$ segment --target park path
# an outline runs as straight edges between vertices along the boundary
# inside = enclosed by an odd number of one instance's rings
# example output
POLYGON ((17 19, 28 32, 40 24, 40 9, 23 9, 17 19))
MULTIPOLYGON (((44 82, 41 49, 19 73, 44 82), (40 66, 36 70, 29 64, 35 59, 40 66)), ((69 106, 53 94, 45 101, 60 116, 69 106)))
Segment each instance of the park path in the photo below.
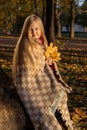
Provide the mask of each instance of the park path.
POLYGON ((66 48, 72 48, 75 49, 73 48, 78 49, 87 49, 87 39, 70 39, 72 40, 67 39, 65 40, 60 40, 65 43, 66 48))
MULTIPOLYGON (((71 39, 73 40, 67 39, 62 40, 64 39, 60 40, 62 39, 59 40, 62 41, 64 43, 65 43, 66 48, 72 48, 83 49, 87 49, 87 39, 71 39)), ((14 37, 10 36, 8 37, 2 36, 0 36, 0 47, 5 47, 3 46, 8 47, 15 47, 18 39, 18 37, 14 37)))

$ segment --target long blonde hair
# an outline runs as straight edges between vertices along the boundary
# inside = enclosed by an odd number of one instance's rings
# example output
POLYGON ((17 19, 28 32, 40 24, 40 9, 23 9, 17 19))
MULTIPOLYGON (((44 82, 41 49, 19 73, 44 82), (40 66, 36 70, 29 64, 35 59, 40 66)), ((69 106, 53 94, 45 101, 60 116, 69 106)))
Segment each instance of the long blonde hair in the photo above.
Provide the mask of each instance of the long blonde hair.
MULTIPOLYGON (((36 15, 32 15, 28 16, 25 20, 21 33, 21 34, 17 43, 14 54, 13 61, 13 76, 15 77, 17 72, 20 72, 22 69, 30 71, 29 70, 33 71, 32 70, 35 70, 35 66, 38 65, 39 62, 38 61, 41 57, 42 53, 43 53, 41 48, 40 48, 39 44, 35 44, 37 43, 31 39, 28 35, 28 30, 33 21, 38 22, 41 30, 41 37, 42 37, 44 41, 44 45, 46 46, 48 45, 47 40, 46 38, 43 24, 40 18, 41 17, 39 17, 36 15), (37 48, 39 48, 38 55, 37 52, 34 52, 38 50, 37 48), (37 60, 34 60, 34 56, 37 59, 37 60), (37 63, 35 62, 37 61, 37 63)), ((34 71, 32 72, 35 73, 34 71)))

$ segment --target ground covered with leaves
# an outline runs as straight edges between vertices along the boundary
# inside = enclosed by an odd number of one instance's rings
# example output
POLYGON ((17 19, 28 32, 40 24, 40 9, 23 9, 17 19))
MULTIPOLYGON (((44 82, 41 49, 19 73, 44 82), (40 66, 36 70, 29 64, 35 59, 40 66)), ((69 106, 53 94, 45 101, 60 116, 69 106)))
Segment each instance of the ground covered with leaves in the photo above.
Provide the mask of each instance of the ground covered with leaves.
MULTIPOLYGON (((64 49, 60 49, 61 55, 61 61, 59 61, 58 66, 61 74, 63 78, 73 89, 72 93, 68 95, 69 97, 68 104, 70 112, 72 119, 79 130, 87 130, 87 50, 77 49, 70 49, 62 48, 64 49)), ((2 70, 10 77, 12 77, 12 61, 14 50, 15 49, 9 46, 10 47, 0 47, 0 69, 4 69, 2 70)))
POLYGON ((69 100, 68 105, 71 112, 71 116, 74 122, 78 128, 78 129, 83 130, 87 130, 87 50, 79 49, 75 49, 75 48, 73 49, 65 49, 61 50, 61 58, 62 58, 61 60, 58 64, 61 74, 63 78, 73 89, 72 93, 70 94, 69 95, 69 100))

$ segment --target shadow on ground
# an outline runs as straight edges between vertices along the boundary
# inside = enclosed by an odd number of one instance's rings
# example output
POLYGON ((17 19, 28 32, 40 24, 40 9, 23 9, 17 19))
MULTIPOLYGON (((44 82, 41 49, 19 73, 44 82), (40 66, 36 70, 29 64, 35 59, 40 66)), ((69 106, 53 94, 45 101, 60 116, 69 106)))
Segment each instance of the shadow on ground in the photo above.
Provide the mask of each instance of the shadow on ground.
POLYGON ((0 130, 30 130, 28 129, 34 130, 33 126, 23 106, 17 94, 15 87, 12 82, 12 79, 6 74, 2 68, 0 68, 0 130))

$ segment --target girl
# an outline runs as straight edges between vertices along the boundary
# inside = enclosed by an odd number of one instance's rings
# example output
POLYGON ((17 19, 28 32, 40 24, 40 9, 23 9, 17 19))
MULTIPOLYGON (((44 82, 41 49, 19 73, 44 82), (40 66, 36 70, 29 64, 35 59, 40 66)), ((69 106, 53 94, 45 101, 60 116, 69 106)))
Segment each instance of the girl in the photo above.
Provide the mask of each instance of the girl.
POLYGON ((38 16, 34 15, 29 15, 26 19, 24 23, 22 31, 18 41, 16 47, 13 60, 13 71, 14 79, 17 90, 18 93, 27 111, 34 126, 35 130, 61 130, 63 129, 61 125, 57 120, 55 116, 55 111, 58 110, 58 111, 61 115, 63 122, 64 120, 65 128, 67 130, 74 130, 73 127, 72 122, 70 119, 70 117, 67 105, 67 93, 71 91, 71 89, 62 79, 57 68, 57 66, 55 62, 53 62, 51 58, 46 59, 45 56, 45 52, 48 45, 44 30, 43 24, 41 20, 38 16))

